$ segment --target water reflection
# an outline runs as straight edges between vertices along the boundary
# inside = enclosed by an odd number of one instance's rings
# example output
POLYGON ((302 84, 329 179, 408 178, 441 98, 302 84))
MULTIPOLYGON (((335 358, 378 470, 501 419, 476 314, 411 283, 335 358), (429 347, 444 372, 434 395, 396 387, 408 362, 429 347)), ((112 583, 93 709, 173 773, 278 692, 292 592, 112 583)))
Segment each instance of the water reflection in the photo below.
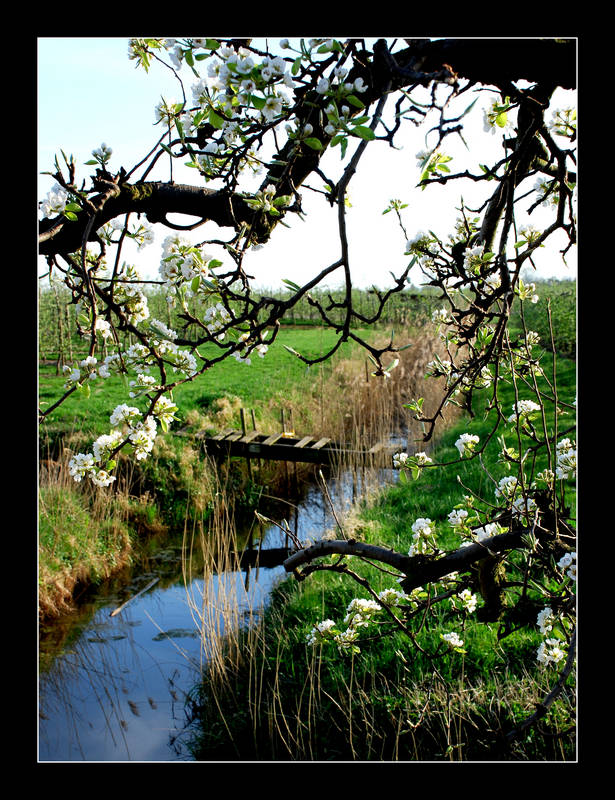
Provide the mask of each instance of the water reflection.
MULTIPOLYGON (((77 636, 74 629, 57 652, 51 637, 41 637, 41 656, 52 653, 39 675, 39 761, 171 761, 192 760, 187 747, 191 720, 189 691, 198 684, 201 671, 208 658, 208 643, 214 634, 222 636, 229 627, 250 624, 264 609, 273 586, 287 576, 282 565, 252 567, 205 576, 199 566, 182 573, 181 545, 170 546, 168 542, 149 558, 149 570, 134 578, 126 591, 103 589, 90 602, 89 617, 77 636), (111 615, 127 598, 144 590, 116 614, 111 615), (162 575, 161 579, 148 589, 146 585, 162 575)), ((316 540, 335 523, 321 490, 315 485, 296 508, 289 504, 286 517, 296 536, 304 543, 316 540)), ((349 473, 329 482, 329 490, 337 512, 347 506, 363 492, 362 477, 349 473)), ((288 546, 284 533, 275 524, 262 531, 260 546, 267 551, 288 546)), ((393 482, 392 470, 381 471, 378 481, 393 482)))

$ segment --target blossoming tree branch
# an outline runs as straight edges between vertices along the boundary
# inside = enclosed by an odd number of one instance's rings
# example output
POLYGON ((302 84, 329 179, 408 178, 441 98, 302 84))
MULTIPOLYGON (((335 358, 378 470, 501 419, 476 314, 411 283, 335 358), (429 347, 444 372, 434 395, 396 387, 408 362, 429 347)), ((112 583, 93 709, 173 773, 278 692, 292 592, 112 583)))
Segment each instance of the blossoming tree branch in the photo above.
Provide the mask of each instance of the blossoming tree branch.
MULTIPOLYGON (((536 334, 525 329, 521 338, 509 335, 510 309, 537 301, 535 286, 521 278, 540 247, 557 240, 563 260, 575 242, 576 111, 552 105, 556 89, 575 89, 576 42, 556 39, 494 40, 378 40, 371 48, 363 40, 303 39, 278 41, 273 51, 259 40, 173 39, 130 39, 128 57, 147 72, 154 62, 165 63, 177 76, 177 99, 163 99, 155 111, 160 139, 137 165, 112 165, 113 148, 104 143, 90 154, 88 178, 78 177, 76 161, 63 153, 49 173, 55 184, 40 205, 39 249, 52 275, 67 284, 78 310, 79 331, 89 344, 89 356, 67 369, 63 395, 39 413, 42 421, 69 395, 81 391, 85 402, 91 382, 118 372, 129 377, 130 396, 110 414, 110 431, 70 461, 73 478, 110 486, 120 450, 147 459, 159 427, 165 430, 177 419, 172 389, 231 357, 248 366, 253 356, 265 357, 283 316, 305 296, 338 335, 335 346, 315 360, 296 352, 306 364, 327 358, 345 341, 354 340, 365 348, 384 381, 396 364, 397 346, 373 347, 355 331, 379 320, 390 296, 406 288, 411 268, 420 268, 426 284, 438 290, 443 303, 432 319, 449 356, 431 361, 428 375, 442 384, 441 404, 428 415, 417 397, 408 406, 430 439, 446 404, 456 403, 471 414, 476 394, 487 393, 494 426, 484 441, 468 432, 456 441, 460 459, 480 459, 489 440, 500 441, 502 470, 488 498, 462 492, 446 523, 459 539, 455 550, 442 551, 437 524, 425 516, 409 522, 409 550, 403 554, 346 539, 299 548, 285 564, 300 580, 320 568, 344 572, 370 595, 353 601, 342 624, 329 619, 315 625, 309 641, 357 653, 362 634, 375 624, 404 631, 416 646, 425 609, 448 602, 452 627, 431 657, 464 652, 461 623, 467 613, 500 625, 502 636, 517 626, 536 626, 545 637, 535 657, 544 668, 571 671, 575 654, 576 533, 566 504, 566 484, 576 478, 575 407, 561 401, 536 334), (399 224, 400 251, 408 261, 369 318, 352 306, 353 273, 346 222, 346 194, 366 150, 376 140, 395 147, 406 130, 426 126, 428 147, 417 155, 417 188, 428 191, 432 185, 484 187, 484 200, 476 209, 459 202, 457 223, 446 238, 436 232, 412 230, 404 219, 405 202, 395 198, 382 213, 393 213, 399 224), (318 193, 337 219, 338 251, 302 285, 287 277, 288 299, 257 295, 243 261, 253 248, 266 246, 276 226, 304 213, 304 192, 318 193), (150 316, 139 267, 122 260, 122 246, 131 238, 141 249, 152 242, 154 226, 166 227, 158 277, 184 325, 179 331, 150 316), (477 147, 475 169, 456 170, 446 145, 460 139, 473 152, 464 128, 476 115, 501 145, 499 158, 486 164, 477 147), (397 578, 395 587, 377 594, 353 566, 365 560, 386 565, 397 578), (309 292, 335 273, 343 278, 345 299, 325 305, 309 292), (190 185, 173 182, 173 163, 192 167, 196 179, 190 185), (169 181, 151 180, 149 176, 161 159, 169 161, 169 181), (504 409, 498 389, 513 384, 517 402, 504 409), (548 213, 548 223, 533 227, 530 216, 538 207, 548 213), (339 152, 339 171, 333 176, 324 156, 339 152), (203 227, 203 242, 192 245, 184 234, 203 227), (258 190, 246 190, 246 177, 262 176, 258 190), (208 222, 227 234, 207 238, 208 222), (546 453, 547 467, 535 470, 538 453, 546 453), (216 355, 201 353, 204 344, 215 344, 216 355), (170 220, 184 214, 185 225, 170 220)), ((438 468, 420 446, 394 459, 402 475, 419 480, 425 471, 438 468)))

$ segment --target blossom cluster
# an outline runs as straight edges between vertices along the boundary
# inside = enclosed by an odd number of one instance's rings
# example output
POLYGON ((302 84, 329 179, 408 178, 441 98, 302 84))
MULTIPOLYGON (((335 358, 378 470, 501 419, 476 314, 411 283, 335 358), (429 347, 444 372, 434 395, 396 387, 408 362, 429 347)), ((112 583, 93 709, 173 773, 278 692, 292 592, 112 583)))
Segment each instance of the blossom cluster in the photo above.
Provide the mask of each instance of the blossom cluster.
POLYGON ((439 552, 436 542, 436 537, 435 522, 428 518, 419 518, 412 524, 412 543, 407 554, 411 557, 418 555, 437 555, 439 552))
POLYGON ((415 608, 418 601, 426 595, 421 587, 417 587, 409 594, 394 588, 387 588, 378 593, 378 600, 361 598, 353 598, 347 607, 344 619, 345 630, 341 630, 332 619, 327 619, 314 625, 306 639, 307 643, 312 646, 328 642, 334 642, 340 651, 361 652, 356 644, 360 631, 376 621, 383 614, 385 607, 392 610, 401 606, 415 608))
POLYGON ((537 624, 542 635, 546 637, 540 644, 536 656, 539 664, 544 667, 556 665, 564 660, 567 654, 563 641, 555 635, 554 629, 561 621, 558 615, 554 612, 550 606, 546 606, 539 613, 537 617, 537 624))
POLYGON ((250 354, 255 351, 262 359, 268 350, 268 346, 262 342, 253 340, 248 332, 240 335, 237 341, 238 349, 233 351, 232 355, 238 362, 250 365, 251 363, 250 354))
POLYGON ((572 479, 576 478, 577 466, 577 457, 576 444, 568 438, 564 438, 557 443, 556 448, 556 477, 559 479, 572 479))
POLYGON ((148 319, 150 315, 147 297, 138 285, 140 277, 135 267, 131 265, 124 265, 121 275, 123 279, 114 286, 114 300, 122 309, 126 315, 129 323, 135 326, 148 319))
POLYGON ((557 562, 557 567, 562 570, 566 570, 566 576, 576 582, 577 575, 576 573, 577 569, 576 560, 576 552, 568 552, 557 562))
POLYGON ((478 602, 477 596, 468 588, 466 588, 450 598, 452 609, 456 611, 459 609, 458 602, 462 611, 468 613, 473 613, 476 609, 478 602))
POLYGON ((96 486, 103 487, 110 485, 116 478, 110 473, 115 464, 111 459, 112 453, 125 444, 130 445, 137 460, 144 460, 152 451, 157 433, 158 421, 166 428, 175 418, 174 414, 178 407, 168 398, 162 396, 156 401, 152 414, 143 417, 142 412, 136 407, 123 404, 116 406, 109 419, 112 429, 110 433, 101 435, 93 442, 92 453, 79 453, 72 457, 69 463, 69 472, 76 482, 81 482, 84 477, 89 477, 96 486))
POLYGON ((455 443, 461 457, 473 455, 476 447, 480 440, 479 436, 474 434, 462 433, 455 443))
POLYGON ((164 282, 167 293, 167 299, 170 303, 174 302, 175 296, 180 288, 189 283, 193 292, 199 289, 201 281, 216 280, 210 271, 221 264, 217 259, 195 247, 183 236, 179 234, 171 234, 165 238, 162 244, 162 254, 159 269, 159 273, 164 282))
POLYGON ((77 366, 71 367, 67 365, 62 366, 66 377, 64 388, 69 389, 79 385, 83 385, 85 381, 95 380, 98 376, 97 367, 98 362, 96 356, 89 356, 79 362, 77 366))
POLYGON ((393 466, 397 469, 406 469, 410 471, 414 479, 418 479, 423 468, 433 463, 432 459, 424 452, 422 451, 411 455, 405 452, 401 452, 393 454, 393 466))
POLYGON ((40 205, 40 209, 43 217, 52 217, 62 213, 64 211, 69 200, 68 192, 62 187, 56 183, 48 193, 40 205))
POLYGON ((442 634, 440 636, 441 640, 445 642, 449 647, 456 651, 461 652, 466 652, 463 649, 464 641, 459 637, 458 633, 453 631, 448 633, 442 634))
POLYGON ((215 335, 218 340, 224 339, 225 333, 220 331, 231 322, 231 315, 220 301, 214 305, 207 308, 203 315, 203 319, 207 329, 211 335, 215 335))
POLYGON ((525 399, 517 402, 512 406, 513 414, 508 418, 508 422, 516 422, 517 418, 521 423, 528 419, 531 415, 540 410, 540 405, 531 400, 525 399))
POLYGON ((139 221, 138 224, 132 227, 118 218, 115 218, 97 230, 97 233, 108 245, 117 243, 112 238, 115 232, 125 230, 125 234, 136 243, 139 251, 150 244, 154 243, 155 235, 153 226, 148 221, 139 221))
POLYGON ((557 638, 551 637, 545 639, 539 646, 537 653, 537 660, 540 665, 544 667, 558 664, 566 658, 567 652, 561 640, 557 638))

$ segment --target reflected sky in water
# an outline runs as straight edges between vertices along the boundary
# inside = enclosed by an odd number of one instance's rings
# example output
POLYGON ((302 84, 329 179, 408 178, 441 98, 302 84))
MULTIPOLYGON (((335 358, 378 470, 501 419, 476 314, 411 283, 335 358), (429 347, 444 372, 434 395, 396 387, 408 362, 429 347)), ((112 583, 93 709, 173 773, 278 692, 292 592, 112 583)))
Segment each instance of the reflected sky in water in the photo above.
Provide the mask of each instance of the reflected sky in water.
MULTIPOLYGON (((197 684, 207 657, 208 630, 224 633, 224 621, 229 619, 227 605, 232 603, 231 625, 240 626, 254 619, 266 605, 272 587, 286 576, 283 566, 256 569, 196 578, 185 586, 178 557, 177 580, 169 585, 158 584, 130 602, 117 616, 110 616, 120 603, 115 595, 94 599, 97 609, 79 635, 57 655, 49 669, 39 674, 39 761, 171 761, 192 760, 188 747, 190 728, 188 694, 197 684)), ((316 540, 335 523, 319 488, 312 486, 295 511, 289 506, 288 524, 303 543, 316 540)), ((327 484, 337 512, 343 510, 362 491, 349 474, 327 484)), ((262 546, 266 548, 284 547, 284 534, 274 525, 264 532, 262 546)), ((157 575, 149 573, 136 577, 134 594, 157 575)), ((392 483, 394 473, 388 469, 379 476, 392 483)))

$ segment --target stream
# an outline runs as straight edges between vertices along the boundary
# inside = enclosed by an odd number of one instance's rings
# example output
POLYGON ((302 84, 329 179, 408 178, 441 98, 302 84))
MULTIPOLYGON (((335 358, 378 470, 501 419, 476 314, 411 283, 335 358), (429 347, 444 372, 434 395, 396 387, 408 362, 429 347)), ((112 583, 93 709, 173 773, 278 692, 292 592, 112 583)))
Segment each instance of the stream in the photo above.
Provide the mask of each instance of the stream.
MULTIPOLYGON (((211 620, 212 597, 236 595, 235 625, 252 624, 267 605, 273 586, 288 575, 282 565, 249 567, 208 576, 206 587, 202 569, 182 570, 183 532, 167 535, 157 548, 126 574, 87 592, 77 612, 67 619, 41 627, 39 638, 39 706, 38 759, 42 762, 144 762, 193 761, 188 745, 192 731, 188 699, 206 664, 207 627, 195 611, 205 595, 211 620), (186 580, 184 575, 201 575, 186 580)), ((312 485, 287 515, 288 525, 302 543, 317 540, 336 524, 320 487, 312 485)), ((364 493, 361 476, 349 471, 327 479, 328 490, 337 513, 344 511, 364 493)), ((286 546, 284 534, 277 525, 263 527, 259 542, 262 552, 286 546)), ((376 483, 393 483, 398 475, 394 469, 379 469, 376 483)), ((213 627, 220 629, 226 618, 213 621, 213 627)), ((406 439, 399 439, 400 449, 405 448, 406 439)))

